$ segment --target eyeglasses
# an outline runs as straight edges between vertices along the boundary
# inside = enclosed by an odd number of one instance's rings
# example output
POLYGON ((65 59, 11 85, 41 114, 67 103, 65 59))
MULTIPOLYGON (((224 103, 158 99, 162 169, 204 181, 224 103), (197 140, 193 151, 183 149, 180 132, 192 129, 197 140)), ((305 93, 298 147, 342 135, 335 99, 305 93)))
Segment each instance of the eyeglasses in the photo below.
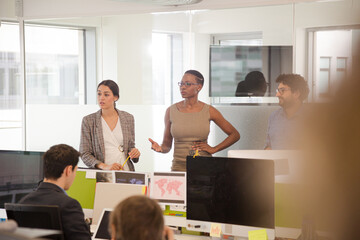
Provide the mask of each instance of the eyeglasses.
POLYGON ((285 91, 292 90, 289 88, 277 88, 276 91, 277 92, 281 94, 281 95, 284 94, 285 91))
POLYGON ((190 87, 188 86, 195 85, 200 85, 197 83, 183 82, 178 82, 178 86, 181 86, 179 87, 183 86, 190 87))

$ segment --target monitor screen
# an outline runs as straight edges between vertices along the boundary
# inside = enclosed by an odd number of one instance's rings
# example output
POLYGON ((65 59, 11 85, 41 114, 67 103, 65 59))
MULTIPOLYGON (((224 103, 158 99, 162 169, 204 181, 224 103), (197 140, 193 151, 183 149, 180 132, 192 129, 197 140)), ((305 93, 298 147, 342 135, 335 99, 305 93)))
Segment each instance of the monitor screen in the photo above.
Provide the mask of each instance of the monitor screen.
POLYGON ((151 178, 150 197, 156 200, 160 203, 168 205, 185 205, 186 195, 186 172, 154 172, 151 178))
POLYGON ((118 171, 120 172, 115 172, 115 182, 118 183, 138 184, 142 185, 146 185, 146 175, 143 173, 128 172, 122 171, 118 171))
POLYGON ((293 51, 291 46, 240 46, 214 45, 210 47, 210 89, 209 93, 211 97, 275 97, 277 85, 276 79, 280 74, 287 73, 292 73, 293 51))
POLYGON ((14 219, 20 227, 34 228, 49 229, 62 230, 62 225, 60 217, 60 211, 59 206, 42 205, 24 204, 20 204, 6 203, 5 207, 8 219, 14 219))
POLYGON ((16 151, 0 150, 0 207, 4 207, 4 202, 14 202, 32 190, 37 187, 39 181, 43 179, 43 161, 42 157, 45 152, 23 151, 16 151))
POLYGON ((187 157, 187 219, 192 220, 222 223, 227 224, 241 225, 273 229, 275 227, 274 206, 274 163, 270 160, 246 159, 219 157, 195 157, 197 158, 187 157))
POLYGON ((104 209, 103 212, 101 219, 98 225, 97 229, 95 233, 95 239, 111 239, 111 236, 109 230, 109 221, 111 213, 111 210, 104 209))

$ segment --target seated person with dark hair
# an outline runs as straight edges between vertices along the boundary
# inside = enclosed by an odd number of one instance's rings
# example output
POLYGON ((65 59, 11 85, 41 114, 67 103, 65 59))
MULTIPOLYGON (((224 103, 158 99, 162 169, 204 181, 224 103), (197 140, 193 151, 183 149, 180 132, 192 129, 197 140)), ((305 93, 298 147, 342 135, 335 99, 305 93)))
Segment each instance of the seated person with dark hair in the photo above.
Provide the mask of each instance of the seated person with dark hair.
POLYGON ((258 71, 252 71, 247 74, 244 81, 239 82, 236 91, 235 95, 238 96, 264 96, 267 89, 267 84, 264 76, 262 72, 258 71))
POLYGON ((265 149, 268 150, 281 150, 298 149, 298 135, 302 130, 303 103, 308 96, 309 90, 307 83, 301 75, 295 74, 280 74, 276 80, 277 83, 279 83, 276 96, 279 100, 279 104, 281 107, 270 115, 268 122, 268 128, 265 149))
POLYGON ((91 239, 89 228, 85 221, 84 214, 78 201, 69 197, 65 191, 69 189, 73 182, 76 174, 78 160, 80 155, 79 152, 70 146, 64 144, 60 144, 51 147, 44 155, 44 180, 35 191, 22 198, 19 203, 26 204, 53 205, 59 206, 64 235, 65 240, 75 239, 76 240, 87 240, 91 239))

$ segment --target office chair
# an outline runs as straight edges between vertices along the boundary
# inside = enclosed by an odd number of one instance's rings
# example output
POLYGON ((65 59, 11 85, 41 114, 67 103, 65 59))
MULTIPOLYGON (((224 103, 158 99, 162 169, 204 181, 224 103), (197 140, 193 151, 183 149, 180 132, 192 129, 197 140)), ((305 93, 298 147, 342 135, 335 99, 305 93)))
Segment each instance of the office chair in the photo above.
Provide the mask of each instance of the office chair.
POLYGON ((19 227, 34 228, 46 229, 55 230, 60 230, 62 234, 58 234, 47 236, 45 237, 58 240, 63 240, 64 238, 62 231, 62 226, 60 216, 60 211, 58 206, 42 205, 25 204, 5 203, 5 207, 8 219, 12 219, 16 221, 19 227))

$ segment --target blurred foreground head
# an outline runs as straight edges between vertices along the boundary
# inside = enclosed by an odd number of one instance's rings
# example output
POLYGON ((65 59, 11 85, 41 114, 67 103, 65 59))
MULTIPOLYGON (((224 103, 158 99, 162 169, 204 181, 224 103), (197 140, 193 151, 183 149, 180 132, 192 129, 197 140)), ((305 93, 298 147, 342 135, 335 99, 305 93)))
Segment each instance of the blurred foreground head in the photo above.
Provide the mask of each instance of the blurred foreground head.
POLYGON ((313 107, 307 123, 307 128, 305 132, 304 144, 306 157, 304 161, 305 165, 305 169, 303 179, 305 186, 304 197, 306 205, 305 215, 311 216, 315 223, 318 230, 331 233, 332 239, 359 239, 360 235, 360 78, 359 71, 360 67, 358 63, 353 66, 355 72, 353 76, 345 79, 338 92, 327 104, 318 104, 313 107))
POLYGON ((134 239, 139 240, 162 240, 163 236, 164 228, 164 224, 163 213, 160 207, 156 201, 145 196, 133 196, 126 199, 119 203, 113 211, 110 218, 110 224, 112 228, 112 240, 130 240, 134 239))

